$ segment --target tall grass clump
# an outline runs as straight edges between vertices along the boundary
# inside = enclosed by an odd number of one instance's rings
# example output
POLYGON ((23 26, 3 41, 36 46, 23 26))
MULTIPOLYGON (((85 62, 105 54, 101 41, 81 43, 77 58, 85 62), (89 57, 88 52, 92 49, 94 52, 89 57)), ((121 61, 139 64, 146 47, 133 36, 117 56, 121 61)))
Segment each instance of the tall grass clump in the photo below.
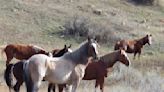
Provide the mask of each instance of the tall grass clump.
POLYGON ((116 67, 114 67, 114 71, 109 78, 109 83, 111 83, 110 85, 114 84, 124 86, 132 88, 130 89, 134 89, 138 90, 135 92, 163 92, 164 90, 162 87, 163 83, 164 83, 164 79, 158 74, 157 73, 148 71, 149 72, 143 73, 142 73, 136 69, 135 69, 131 67, 128 68, 121 64, 120 63, 119 72, 116 67))

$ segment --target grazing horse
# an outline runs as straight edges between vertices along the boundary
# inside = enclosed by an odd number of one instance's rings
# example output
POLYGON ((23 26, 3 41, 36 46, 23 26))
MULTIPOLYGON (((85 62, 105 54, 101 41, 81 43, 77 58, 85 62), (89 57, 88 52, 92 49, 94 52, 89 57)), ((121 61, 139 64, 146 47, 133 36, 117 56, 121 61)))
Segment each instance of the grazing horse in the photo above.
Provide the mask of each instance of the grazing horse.
POLYGON ((14 57, 17 59, 21 60, 25 59, 29 59, 32 55, 37 54, 44 54, 48 55, 48 52, 47 52, 43 49, 40 47, 33 45, 29 45, 15 44, 11 44, 7 45, 5 48, 3 48, 2 52, 5 52, 7 58, 6 63, 7 66, 14 57))
MULTIPOLYGON (((118 50, 113 52, 100 57, 100 60, 97 62, 93 62, 89 63, 86 69, 85 70, 85 74, 83 78, 83 80, 96 80, 95 87, 95 92, 96 92, 96 88, 100 85, 100 88, 101 92, 104 92, 104 78, 107 77, 108 69, 110 68, 118 61, 126 65, 127 66, 131 65, 130 64, 130 60, 125 51, 123 50, 118 50)), ((59 92, 62 92, 64 87, 66 87, 66 85, 64 84, 60 84, 59 86, 58 84, 59 90, 59 92)))
POLYGON ((144 45, 148 43, 150 46, 152 43, 152 35, 150 34, 151 35, 146 35, 146 36, 140 39, 132 40, 124 40, 118 41, 115 45, 114 50, 123 49, 128 53, 134 53, 134 58, 133 58, 134 60, 136 55, 138 52, 138 56, 139 58, 141 53, 141 49, 142 49, 144 45))
MULTIPOLYGON (((13 88, 15 92, 19 92, 20 88, 20 87, 23 83, 24 82, 23 77, 23 73, 24 75, 23 70, 23 66, 25 59, 23 62, 23 60, 20 62, 15 63, 17 64, 9 64, 6 69, 4 75, 5 80, 8 87, 9 87, 9 91, 11 92, 12 87, 13 88), (17 81, 15 85, 13 87, 13 83, 11 82, 13 82, 13 78, 12 73, 16 79, 16 81, 17 81)), ((56 49, 52 51, 53 55, 53 57, 59 57, 63 55, 68 52, 72 52, 72 50, 71 50, 69 45, 68 48, 65 44, 65 47, 62 49, 56 49)))
POLYGON ((25 62, 24 69, 25 81, 27 89, 27 92, 38 92, 41 82, 43 78, 51 83, 64 84, 64 83, 69 85, 66 87, 72 92, 76 92, 76 90, 81 80, 84 75, 85 70, 87 63, 88 65, 88 60, 90 57, 97 58, 98 51, 97 50, 97 43, 94 39, 90 39, 88 36, 88 40, 81 44, 80 47, 71 53, 67 53, 62 56, 57 58, 51 57, 49 57, 43 54, 40 54, 34 55, 25 62))

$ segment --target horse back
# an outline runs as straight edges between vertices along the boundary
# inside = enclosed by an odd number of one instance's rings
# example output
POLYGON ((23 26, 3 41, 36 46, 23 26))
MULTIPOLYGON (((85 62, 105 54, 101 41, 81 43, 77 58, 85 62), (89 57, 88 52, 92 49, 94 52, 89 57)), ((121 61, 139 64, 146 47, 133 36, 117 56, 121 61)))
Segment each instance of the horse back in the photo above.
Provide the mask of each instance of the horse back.
POLYGON ((42 53, 42 54, 46 54, 47 56, 47 52, 43 50, 38 48, 37 50, 36 47, 34 47, 31 45, 15 44, 10 44, 6 46, 5 51, 7 55, 12 55, 16 58, 22 60, 23 59, 27 59, 31 57, 32 55, 42 53))
POLYGON ((114 50, 122 49, 129 53, 133 53, 134 52, 136 48, 137 42, 136 40, 120 40, 122 41, 118 41, 115 46, 116 49, 114 50))
POLYGON ((114 50, 118 50, 121 49, 126 50, 128 45, 128 41, 124 40, 123 40, 116 42, 114 49, 114 50))
POLYGON ((5 49, 8 50, 22 54, 24 53, 22 52, 27 53, 33 51, 31 50, 31 46, 26 45, 28 46, 24 45, 16 44, 10 44, 8 45, 7 45, 5 49))

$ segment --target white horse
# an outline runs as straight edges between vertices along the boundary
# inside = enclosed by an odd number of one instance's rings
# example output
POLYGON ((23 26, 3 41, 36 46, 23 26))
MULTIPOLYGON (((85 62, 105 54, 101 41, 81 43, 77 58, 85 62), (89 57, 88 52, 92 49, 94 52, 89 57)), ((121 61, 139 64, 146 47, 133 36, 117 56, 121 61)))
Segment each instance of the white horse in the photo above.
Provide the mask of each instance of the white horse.
POLYGON ((98 51, 97 50, 97 42, 93 39, 88 38, 88 40, 81 44, 81 46, 76 50, 71 53, 67 53, 62 56, 57 58, 49 57, 45 55, 41 54, 38 54, 33 56, 29 59, 26 62, 24 66, 25 79, 27 90, 27 92, 38 92, 40 86, 43 79, 49 81, 50 83, 63 84, 68 84, 69 90, 71 90, 71 92, 76 92, 77 87, 79 84, 84 75, 85 69, 88 63, 88 60, 90 57, 97 58, 98 51), (79 67, 76 67, 77 66, 79 67))

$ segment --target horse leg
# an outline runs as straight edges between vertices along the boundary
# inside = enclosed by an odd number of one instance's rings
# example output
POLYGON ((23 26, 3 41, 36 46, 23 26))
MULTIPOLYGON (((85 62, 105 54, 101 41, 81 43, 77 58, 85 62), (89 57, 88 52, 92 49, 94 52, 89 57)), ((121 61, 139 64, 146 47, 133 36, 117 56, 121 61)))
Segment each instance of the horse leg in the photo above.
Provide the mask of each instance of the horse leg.
POLYGON ((76 92, 76 90, 80 82, 80 79, 76 79, 78 80, 73 81, 72 86, 72 91, 70 92, 76 92))
POLYGON ((11 87, 7 87, 9 88, 9 92, 13 92, 11 90, 11 87))
POLYGON ((101 92, 104 92, 104 77, 101 77, 99 80, 100 84, 100 88, 101 92))
POLYGON ((19 79, 14 87, 15 92, 19 92, 20 88, 20 87, 23 83, 22 79, 20 82, 19 79))
POLYGON ((137 53, 138 52, 134 52, 134 59, 133 57, 134 61, 137 53))
POLYGON ((40 81, 35 81, 31 82, 34 84, 32 84, 32 88, 31 92, 38 92, 39 88, 41 84, 41 81, 43 80, 38 80, 40 81))
POLYGON ((52 88, 53 92, 55 92, 55 88, 56 90, 55 85, 56 84, 53 84, 52 88))
POLYGON ((98 88, 99 83, 98 79, 96 79, 95 88, 95 92, 96 92, 97 86, 98 88))
POLYGON ((141 52, 141 48, 138 52, 138 58, 140 59, 141 52))
POLYGON ((59 92, 63 92, 64 87, 66 87, 66 84, 59 84, 58 86, 59 92))
POLYGON ((55 92, 55 85, 54 85, 51 83, 49 83, 48 88, 48 92, 51 92, 52 87, 53 88, 53 92, 55 92))
POLYGON ((6 62, 6 66, 9 65, 10 62, 13 58, 13 56, 10 56, 6 54, 7 59, 6 62))

